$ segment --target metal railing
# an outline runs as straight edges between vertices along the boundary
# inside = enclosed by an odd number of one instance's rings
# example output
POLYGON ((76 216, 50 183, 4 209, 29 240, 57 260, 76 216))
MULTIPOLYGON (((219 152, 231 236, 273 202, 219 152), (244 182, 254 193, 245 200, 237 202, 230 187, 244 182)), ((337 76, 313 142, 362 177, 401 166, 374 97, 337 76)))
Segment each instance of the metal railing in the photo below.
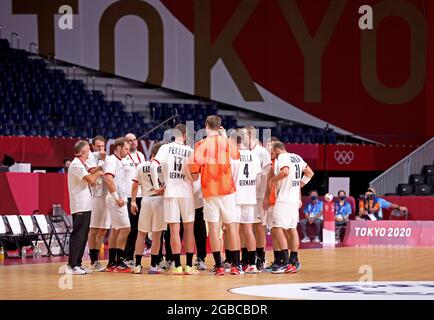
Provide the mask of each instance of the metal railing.
POLYGON ((433 137, 410 154, 387 170, 379 176, 370 182, 370 187, 373 187, 379 195, 383 195, 387 193, 396 193, 396 187, 401 183, 407 183, 408 179, 411 174, 419 174, 424 165, 432 165, 434 160, 434 137, 433 137))

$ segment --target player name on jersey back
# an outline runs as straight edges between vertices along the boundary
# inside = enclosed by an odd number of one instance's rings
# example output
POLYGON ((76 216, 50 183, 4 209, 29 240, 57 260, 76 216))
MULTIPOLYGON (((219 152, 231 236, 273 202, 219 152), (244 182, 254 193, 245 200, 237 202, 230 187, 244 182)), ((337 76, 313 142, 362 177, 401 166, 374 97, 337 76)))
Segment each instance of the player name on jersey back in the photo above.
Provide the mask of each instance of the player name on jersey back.
POLYGON ((234 180, 236 188, 236 203, 241 205, 242 204, 249 204, 253 205, 256 204, 256 186, 257 176, 261 171, 260 162, 256 155, 249 150, 240 150, 240 159, 236 161, 232 161, 232 166, 236 166, 233 169, 234 180))

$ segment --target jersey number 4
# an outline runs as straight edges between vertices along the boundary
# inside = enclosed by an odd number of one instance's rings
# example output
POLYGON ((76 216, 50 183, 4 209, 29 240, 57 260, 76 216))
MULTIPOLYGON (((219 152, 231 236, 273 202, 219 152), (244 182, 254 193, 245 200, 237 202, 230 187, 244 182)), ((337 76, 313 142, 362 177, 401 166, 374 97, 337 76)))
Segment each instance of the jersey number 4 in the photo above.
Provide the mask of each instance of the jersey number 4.
POLYGON ((243 172, 247 179, 248 179, 249 175, 249 168, 248 164, 245 164, 245 166, 243 172))

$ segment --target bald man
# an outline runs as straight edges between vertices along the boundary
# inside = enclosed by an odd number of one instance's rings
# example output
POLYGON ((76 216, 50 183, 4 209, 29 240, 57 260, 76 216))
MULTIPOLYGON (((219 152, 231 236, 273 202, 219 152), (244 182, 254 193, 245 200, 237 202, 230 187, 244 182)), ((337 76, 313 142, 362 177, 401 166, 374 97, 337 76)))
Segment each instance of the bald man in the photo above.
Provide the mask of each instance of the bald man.
MULTIPOLYGON (((131 226, 131 230, 126 243, 125 252, 126 260, 126 264, 133 268, 135 264, 134 259, 135 244, 138 232, 138 223, 140 212, 141 197, 136 197, 136 202, 138 207, 138 211, 137 215, 132 214, 131 209, 131 195, 133 180, 135 177, 137 167, 142 163, 146 161, 145 156, 138 149, 138 141, 135 135, 131 133, 125 135, 126 140, 130 146, 130 150, 126 157, 122 161, 126 176, 126 189, 128 200, 127 207, 131 226)), ((140 186, 139 187, 137 194, 141 196, 142 192, 140 186)))

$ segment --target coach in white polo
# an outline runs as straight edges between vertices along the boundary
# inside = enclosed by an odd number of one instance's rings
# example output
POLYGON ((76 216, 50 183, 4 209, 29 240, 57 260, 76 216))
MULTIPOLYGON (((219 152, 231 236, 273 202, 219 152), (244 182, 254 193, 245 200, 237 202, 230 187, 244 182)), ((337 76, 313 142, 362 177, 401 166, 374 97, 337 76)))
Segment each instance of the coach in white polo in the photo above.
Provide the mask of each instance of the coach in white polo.
POLYGON ((88 142, 80 140, 74 145, 75 158, 71 163, 68 172, 68 187, 70 203, 70 208, 73 219, 73 229, 70 236, 69 251, 69 259, 67 268, 64 273, 81 275, 88 273, 81 263, 88 237, 92 206, 92 193, 90 185, 94 184, 99 177, 103 175, 103 171, 101 167, 96 167, 92 174, 88 172, 88 167, 85 163, 89 156, 90 147, 88 142))

